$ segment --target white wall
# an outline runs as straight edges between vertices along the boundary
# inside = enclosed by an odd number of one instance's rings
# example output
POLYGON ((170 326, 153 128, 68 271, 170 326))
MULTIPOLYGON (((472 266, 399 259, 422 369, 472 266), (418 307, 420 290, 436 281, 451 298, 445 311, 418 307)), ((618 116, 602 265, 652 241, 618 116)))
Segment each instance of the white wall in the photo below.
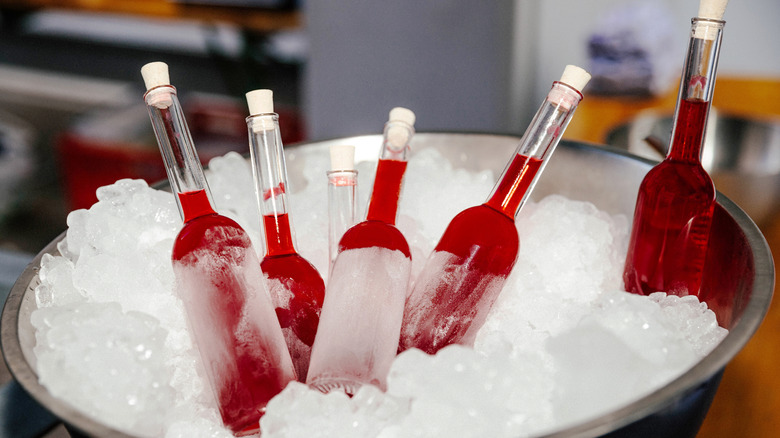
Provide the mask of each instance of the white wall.
MULTIPOLYGON (((397 105, 409 107, 418 113, 418 130, 523 132, 554 79, 558 79, 566 64, 576 64, 588 68, 587 41, 596 30, 596 24, 610 9, 631 4, 638 0, 396 0, 383 2, 354 0, 305 1, 306 28, 311 44, 305 77, 304 104, 310 139, 321 139, 380 131, 390 108, 397 105)), ((780 15, 780 0, 732 0, 725 13, 726 25, 720 59, 719 76, 755 76, 780 78, 780 39, 774 31, 780 15)), ((670 28, 675 34, 674 62, 682 66, 691 16, 697 15, 699 0, 645 0, 669 8, 670 28)), ((658 26, 648 23, 648 31, 658 31, 658 26)))
POLYGON ((417 112, 417 130, 496 130, 503 127, 508 109, 509 67, 511 61, 512 29, 514 0, 489 1, 443 0, 400 0, 386 1, 329 0, 305 2, 306 27, 310 41, 310 53, 306 64, 304 104, 310 139, 318 139, 380 132, 392 106, 405 106, 417 112))

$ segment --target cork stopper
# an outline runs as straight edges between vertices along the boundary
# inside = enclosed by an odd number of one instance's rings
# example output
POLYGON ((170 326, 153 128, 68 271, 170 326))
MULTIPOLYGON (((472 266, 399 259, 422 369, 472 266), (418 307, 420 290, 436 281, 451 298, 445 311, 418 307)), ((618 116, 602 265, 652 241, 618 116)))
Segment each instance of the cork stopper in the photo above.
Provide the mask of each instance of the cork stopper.
MULTIPOLYGON (((705 19, 722 21, 725 10, 728 0, 701 0, 697 17, 705 19)), ((711 40, 715 40, 722 25, 705 21, 701 21, 696 24, 694 31, 694 37, 698 39, 711 40)))
POLYGON ((582 91, 591 78, 591 75, 583 69, 574 65, 567 65, 564 70, 563 74, 558 82, 562 83, 576 90, 579 94, 574 93, 564 87, 559 87, 553 86, 547 96, 546 100, 557 105, 562 109, 568 111, 575 107, 580 102, 582 91))
POLYGON ((388 121, 389 127, 386 134, 388 147, 396 151, 400 151, 404 149, 409 141, 413 131, 413 127, 416 120, 416 116, 411 110, 401 107, 395 107, 390 111, 388 121), (411 127, 411 132, 407 127, 394 122, 401 122, 411 127))
MULTIPOLYGON (((146 64, 141 68, 141 72, 147 91, 160 86, 170 86, 168 66, 165 62, 152 62, 146 64)), ((148 104, 161 109, 167 108, 173 104, 171 92, 163 89, 156 93, 148 93, 146 97, 148 104)))
POLYGON ((170 85, 169 73, 167 64, 163 62, 153 62, 145 64, 141 69, 141 72, 147 91, 155 87, 163 85, 170 85))
POLYGON ((722 20, 724 15, 728 0, 701 0, 700 2, 698 16, 700 18, 712 19, 717 20, 722 20))
POLYGON ((249 109, 250 116, 255 115, 272 113, 274 112, 273 99, 273 92, 269 89, 258 89, 246 93, 246 97, 249 109))
POLYGON ((275 128, 275 124, 273 119, 269 117, 260 117, 263 115, 274 114, 273 93, 271 89, 258 89, 246 93, 247 102, 251 119, 250 125, 253 132, 267 131, 275 128))
POLYGON ((334 145, 330 147, 330 156, 331 170, 336 171, 341 171, 354 170, 355 145, 338 144, 340 145, 334 145))
POLYGON ((413 111, 402 107, 395 107, 390 111, 389 116, 389 121, 401 121, 413 127, 416 120, 416 117, 413 111))
POLYGON ((567 65, 559 81, 568 85, 581 93, 586 84, 590 81, 591 75, 585 70, 580 67, 573 65, 567 65))

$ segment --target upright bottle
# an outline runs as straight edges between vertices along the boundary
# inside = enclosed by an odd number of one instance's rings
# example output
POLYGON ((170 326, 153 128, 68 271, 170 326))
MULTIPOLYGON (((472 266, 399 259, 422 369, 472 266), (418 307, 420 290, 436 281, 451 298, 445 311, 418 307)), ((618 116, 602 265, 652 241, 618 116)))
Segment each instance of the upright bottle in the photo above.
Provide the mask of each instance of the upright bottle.
POLYGON ((325 292, 325 284, 317 270, 296 251, 294 231, 289 214, 288 181, 278 119, 278 115, 274 113, 272 90, 253 90, 246 95, 250 113, 246 120, 249 134, 249 144, 257 195, 266 241, 266 253, 260 265, 267 278, 266 284, 275 307, 299 380, 304 381, 307 372, 325 292))
POLYGON ((397 210, 415 118, 410 109, 394 108, 385 127, 384 136, 366 219, 347 230, 339 242, 339 252, 334 263, 327 287, 320 324, 313 349, 307 384, 325 393, 336 388, 352 395, 362 384, 371 384, 384 389, 390 365, 396 354, 403 308, 411 270, 411 254, 407 241, 395 225, 397 210))
POLYGON ((292 362, 271 302, 263 286, 263 277, 257 256, 246 233, 236 222, 215 212, 208 187, 177 97, 176 89, 169 84, 167 64, 157 62, 146 65, 141 69, 147 89, 144 97, 169 178, 184 224, 174 243, 172 260, 177 292, 184 304, 190 328, 225 426, 238 436, 256 433, 267 402, 295 378, 292 362))
POLYGON ((462 211, 453 218, 416 280, 411 293, 405 304, 399 351, 415 347, 431 354, 452 343, 471 345, 516 261, 520 242, 514 219, 531 191, 544 165, 558 143, 582 97, 581 91, 590 78, 589 74, 579 67, 567 66, 561 79, 553 83, 552 87, 523 137, 514 155, 485 203, 462 211))
POLYGON ((687 55, 681 79, 670 148, 666 158, 648 172, 640 186, 637 198, 630 241, 623 276, 626 290, 638 294, 649 294, 658 291, 681 295, 699 294, 715 202, 715 189, 711 179, 702 166, 700 159, 707 118, 713 92, 723 26, 722 16, 727 2, 722 0, 702 0, 698 17, 693 19, 687 55))
POLYGON ((332 267, 338 253, 338 243, 345 232, 356 223, 357 171, 354 167, 354 156, 355 148, 351 145, 334 145, 330 147, 331 170, 327 171, 328 183, 328 200, 329 222, 328 232, 329 250, 329 266, 332 267))

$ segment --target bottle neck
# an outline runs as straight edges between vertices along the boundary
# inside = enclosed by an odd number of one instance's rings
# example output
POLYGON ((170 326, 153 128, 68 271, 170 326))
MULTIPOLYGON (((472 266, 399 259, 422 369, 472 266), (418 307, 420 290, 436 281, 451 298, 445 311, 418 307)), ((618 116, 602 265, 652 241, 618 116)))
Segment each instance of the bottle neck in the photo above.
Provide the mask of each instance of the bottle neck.
POLYGON ((542 170, 558 143, 582 97, 579 91, 563 83, 556 81, 523 136, 514 156, 502 173, 485 204, 514 219, 520 209, 531 192, 542 170))
POLYGON ((723 27, 725 22, 717 20, 694 18, 692 22, 690 37, 684 67, 682 72, 673 126, 672 138, 667 159, 699 163, 700 161, 702 146, 706 132, 707 118, 711 104, 715 83, 716 73, 723 27))
POLYGON ((171 188, 174 193, 181 216, 187 222, 202 215, 215 213, 211 194, 178 98, 176 90, 173 86, 167 85, 153 88, 145 93, 144 98, 158 144, 164 161, 171 188))
POLYGON ((414 133, 413 127, 402 121, 390 121, 385 125, 382 148, 377 166, 377 169, 367 212, 367 220, 377 220, 393 225, 395 224, 402 186, 403 178, 407 166, 408 154, 410 149, 409 144, 414 133))
POLYGON ((345 231, 355 224, 356 218, 357 176, 357 170, 333 170, 327 172, 328 180, 328 203, 329 225, 328 231, 329 249, 329 258, 331 267, 335 260, 338 250, 338 243, 345 231))
POLYGON ((278 119, 278 115, 274 113, 251 115, 246 119, 249 136, 250 153, 257 198, 264 225, 268 255, 295 253, 295 242, 293 228, 289 219, 288 208, 288 183, 285 160, 278 119))

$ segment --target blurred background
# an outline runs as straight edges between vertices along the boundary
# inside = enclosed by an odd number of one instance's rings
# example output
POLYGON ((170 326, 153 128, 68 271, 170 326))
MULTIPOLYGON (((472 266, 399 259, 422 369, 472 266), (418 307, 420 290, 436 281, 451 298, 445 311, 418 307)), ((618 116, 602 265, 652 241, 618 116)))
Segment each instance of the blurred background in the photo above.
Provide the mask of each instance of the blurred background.
MULTIPOLYGON (((95 200, 94 189, 123 177, 137 177, 153 182, 165 177, 142 100, 144 89, 138 68, 148 61, 161 60, 169 64, 173 83, 179 89, 203 161, 231 150, 246 150, 244 92, 257 88, 273 88, 285 143, 380 132, 389 108, 401 105, 417 111, 419 131, 478 131, 522 133, 552 83, 569 63, 583 66, 595 75, 566 137, 603 144, 614 128, 629 121, 642 109, 658 107, 672 114, 691 16, 697 15, 698 1, 536 0, 473 2, 455 0, 372 2, 349 0, 310 2, 291 0, 0 0, 0 182, 0 245, 2 249, 36 252, 65 228, 65 215, 72 209, 89 207, 95 200)), ((778 113, 776 81, 780 79, 780 57, 770 30, 780 13, 780 3, 773 0, 756 0, 728 5, 715 106, 745 114, 757 108, 740 89, 775 84, 774 96, 766 104, 778 113)))
MULTIPOLYGON (((159 181, 166 177, 142 99, 144 89, 139 68, 148 61, 168 62, 172 83, 178 88, 202 160, 230 151, 247 151, 244 93, 255 88, 273 88, 285 146, 304 141, 380 132, 390 107, 407 106, 418 114, 417 131, 472 131, 522 134, 542 99, 567 64, 578 64, 595 76, 564 138, 621 147, 654 159, 654 151, 643 149, 645 135, 669 136, 667 119, 673 113, 691 18, 697 14, 698 0, 502 0, 484 3, 464 0, 396 0, 391 2, 275 0, 0 0, 0 274, 6 291, 32 255, 66 229, 66 213, 95 203, 95 188, 125 177, 159 181)), ((776 0, 733 1, 728 7, 714 102, 719 131, 712 127, 705 150, 746 150, 749 158, 727 160, 721 191, 736 180, 737 188, 727 194, 748 210, 772 244, 780 233, 775 204, 780 186, 780 53, 775 32, 780 6, 776 0)), ((764 436, 722 426, 705 424, 703 436, 764 436)), ((736 407, 718 402, 725 397, 720 392, 711 417, 746 415, 736 407)), ((731 383, 737 393, 755 385, 755 379, 731 383)), ((757 350, 746 359, 764 364, 766 352, 757 350)), ((780 407, 779 395, 771 395, 769 406, 780 407)))

